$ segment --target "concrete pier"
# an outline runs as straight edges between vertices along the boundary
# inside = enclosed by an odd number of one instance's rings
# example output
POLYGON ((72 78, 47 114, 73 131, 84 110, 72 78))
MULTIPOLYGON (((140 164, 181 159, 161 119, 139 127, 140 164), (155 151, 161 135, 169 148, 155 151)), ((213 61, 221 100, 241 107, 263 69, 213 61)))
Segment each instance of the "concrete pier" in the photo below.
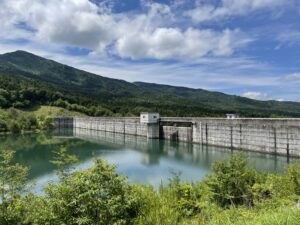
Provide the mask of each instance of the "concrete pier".
POLYGON ((126 117, 122 118, 108 117, 76 117, 72 118, 54 118, 54 123, 57 128, 77 128, 133 135, 146 137, 150 139, 155 138, 168 139, 177 141, 181 141, 225 147, 236 149, 248 150, 273 154, 292 156, 300 156, 300 119, 253 119, 239 118, 235 119, 211 118, 190 118, 168 117, 162 117, 155 122, 151 121, 151 123, 143 122, 137 117, 126 117), (179 124, 185 124, 184 126, 179 124))

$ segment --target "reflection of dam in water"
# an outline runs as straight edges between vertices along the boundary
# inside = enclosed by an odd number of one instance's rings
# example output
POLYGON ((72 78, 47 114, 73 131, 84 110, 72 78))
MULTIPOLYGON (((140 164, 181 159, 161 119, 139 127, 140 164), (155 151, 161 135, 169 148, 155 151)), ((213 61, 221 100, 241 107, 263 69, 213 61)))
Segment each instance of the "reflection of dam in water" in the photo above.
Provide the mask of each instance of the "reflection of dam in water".
MULTIPOLYGON (((159 164, 161 158, 172 158, 186 164, 202 167, 210 168, 212 162, 223 161, 236 152, 227 148, 196 144, 194 144, 187 142, 174 142, 170 140, 149 139, 146 137, 130 135, 101 131, 77 128, 67 130, 63 129, 56 134, 62 136, 67 136, 76 138, 104 146, 109 146, 114 149, 130 149, 142 153, 141 163, 149 165, 159 164)), ((287 163, 287 157, 249 152, 245 152, 245 154, 249 159, 250 165, 261 171, 282 171, 287 163)))
MULTIPOLYGON (((210 146, 185 142, 157 139, 150 139, 146 137, 86 129, 77 128, 75 129, 61 129, 55 130, 50 133, 6 135, 0 137, 0 150, 8 149, 16 151, 15 162, 25 166, 29 167, 29 180, 35 180, 37 184, 36 187, 37 192, 50 180, 55 179, 55 166, 49 162, 54 158, 53 152, 62 146, 66 147, 69 154, 76 155, 79 161, 74 166, 78 169, 83 169, 92 166, 95 157, 107 160, 111 164, 117 165, 117 172, 128 176, 128 181, 133 182, 151 184, 158 188, 161 181, 167 182, 171 176, 170 171, 178 172, 181 171, 183 180, 192 181, 197 181, 203 179, 211 170, 212 163, 225 160, 235 152, 227 148, 217 147, 210 146)), ((254 167, 258 170, 267 172, 273 172, 282 171, 287 163, 287 157, 248 152, 245 152, 249 159, 249 166, 254 167)))

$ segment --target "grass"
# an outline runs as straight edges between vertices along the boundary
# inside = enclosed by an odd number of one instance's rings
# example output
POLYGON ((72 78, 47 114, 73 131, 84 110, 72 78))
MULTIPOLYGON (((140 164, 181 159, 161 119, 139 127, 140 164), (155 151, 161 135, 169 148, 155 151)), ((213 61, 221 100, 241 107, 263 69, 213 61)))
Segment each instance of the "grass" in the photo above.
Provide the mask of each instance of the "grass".
POLYGON ((217 215, 211 222, 211 224, 216 225, 280 225, 286 224, 289 225, 296 225, 300 224, 300 210, 293 206, 281 206, 283 207, 269 209, 259 210, 250 210, 239 208, 237 208, 226 210, 217 215))
POLYGON ((60 107, 50 106, 40 106, 33 111, 33 112, 37 117, 44 116, 56 117, 61 116, 83 116, 85 115, 79 112, 71 111, 70 111, 66 109, 60 107))

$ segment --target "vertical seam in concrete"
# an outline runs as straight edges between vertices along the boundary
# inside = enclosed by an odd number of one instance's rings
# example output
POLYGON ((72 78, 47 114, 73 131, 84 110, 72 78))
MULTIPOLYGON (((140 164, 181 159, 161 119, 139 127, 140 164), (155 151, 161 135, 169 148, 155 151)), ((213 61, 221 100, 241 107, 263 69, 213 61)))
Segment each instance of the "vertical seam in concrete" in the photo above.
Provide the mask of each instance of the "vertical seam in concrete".
POLYGON ((208 127, 207 122, 205 126, 206 138, 206 144, 208 144, 208 127))
POLYGON ((233 128, 231 125, 230 129, 230 133, 231 145, 231 150, 233 147, 233 128))
POLYGON ((287 127, 287 155, 288 159, 290 155, 289 142, 289 131, 287 127))
POLYGON ((239 124, 240 130, 240 144, 239 148, 242 148, 242 124, 239 124))
POLYGON ((194 126, 194 124, 192 122, 192 126, 190 134, 191 134, 191 137, 190 138, 192 143, 194 141, 193 134, 194 136, 193 132, 194 128, 193 130, 194 126))
POLYGON ((203 128, 202 123, 203 122, 200 122, 200 126, 201 138, 201 144, 203 144, 203 131, 202 126, 203 128))
POLYGON ((277 156, 277 132, 276 127, 273 127, 274 137, 274 151, 277 156))

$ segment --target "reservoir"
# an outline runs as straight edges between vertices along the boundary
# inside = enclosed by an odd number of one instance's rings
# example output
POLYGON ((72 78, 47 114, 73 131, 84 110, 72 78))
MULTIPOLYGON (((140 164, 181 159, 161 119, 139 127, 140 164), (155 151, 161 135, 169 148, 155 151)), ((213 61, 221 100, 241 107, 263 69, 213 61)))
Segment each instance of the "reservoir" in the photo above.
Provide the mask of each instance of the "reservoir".
MULTIPOLYGON (((90 130, 89 132, 79 129, 62 129, 46 133, 33 134, 7 135, 0 135, 0 151, 5 150, 3 149, 16 151, 15 161, 25 166, 29 166, 29 181, 34 182, 33 189, 34 192, 40 192, 43 186, 50 181, 58 181, 55 172, 55 166, 48 162, 53 159, 53 152, 62 146, 66 147, 69 153, 77 156, 79 160, 73 168, 82 169, 92 166, 94 158, 101 158, 117 166, 117 172, 126 175, 130 183, 136 183, 149 184, 159 188, 160 183, 167 184, 168 179, 172 177, 174 173, 181 173, 181 179, 185 181, 197 181, 201 180, 208 174, 212 172, 211 166, 214 162, 225 161, 231 155, 237 151, 222 147, 212 147, 212 146, 167 140, 149 139, 145 137, 90 130)), ((249 166, 263 172, 270 172, 279 173, 283 172, 289 160, 284 156, 278 156, 267 154, 248 152, 243 152, 249 161, 249 166)))

